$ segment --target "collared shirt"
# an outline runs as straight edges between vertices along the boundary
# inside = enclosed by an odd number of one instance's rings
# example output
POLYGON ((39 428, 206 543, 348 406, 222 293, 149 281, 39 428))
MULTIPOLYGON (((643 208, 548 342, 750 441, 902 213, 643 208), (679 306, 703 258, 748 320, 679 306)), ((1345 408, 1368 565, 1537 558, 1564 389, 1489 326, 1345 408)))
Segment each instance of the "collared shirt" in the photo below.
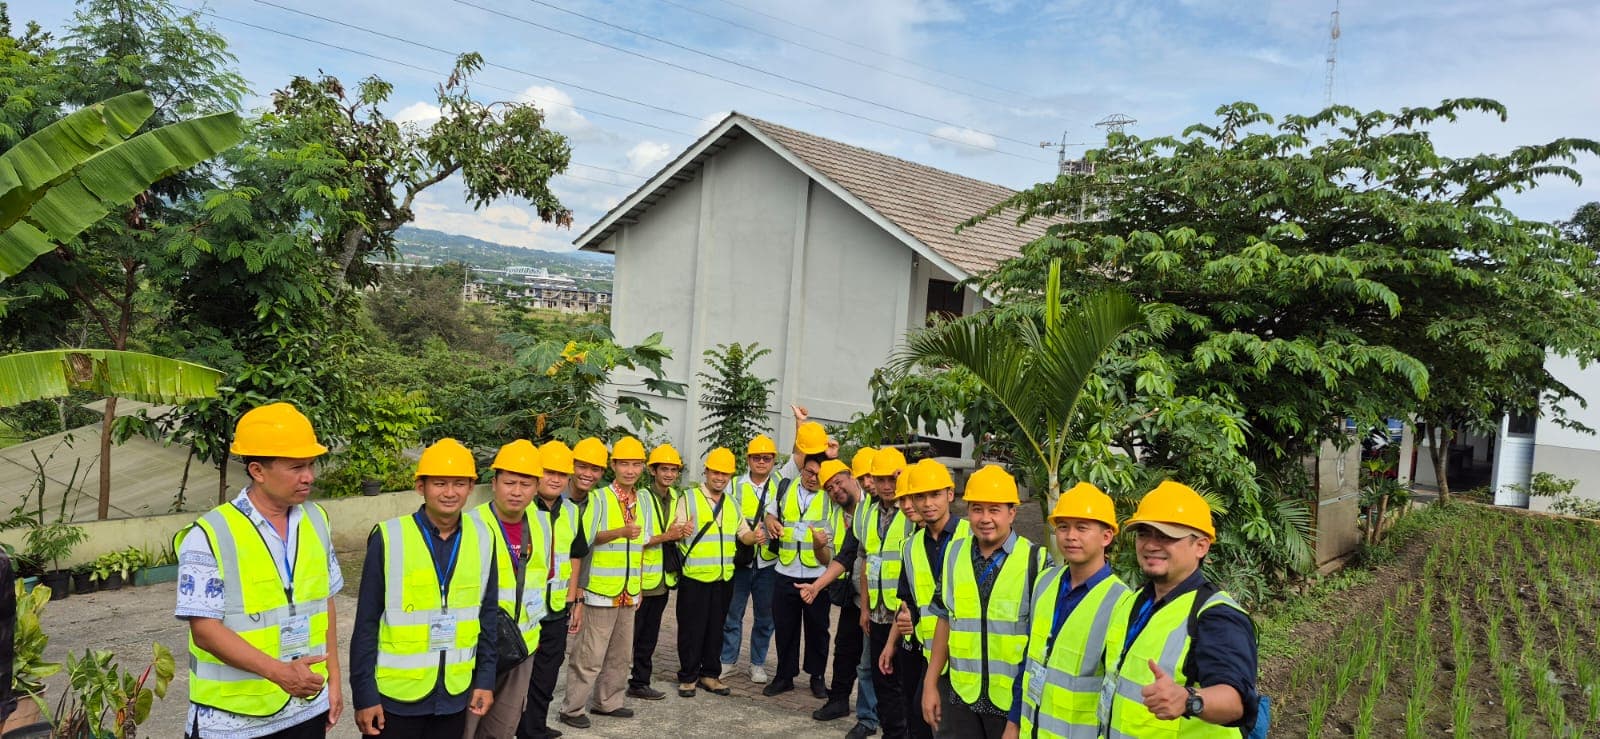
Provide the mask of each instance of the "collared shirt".
MULTIPOLYGON (((897 507, 885 507, 878 499, 874 498, 866 504, 866 509, 862 515, 876 515, 876 525, 878 536, 880 542, 886 541, 898 511, 897 507)), ((881 600, 879 604, 870 608, 869 622, 879 624, 892 624, 895 618, 896 611, 888 609, 881 600)), ((861 578, 865 578, 863 563, 861 578)), ((868 583, 869 589, 872 584, 868 583)))
MULTIPOLYGON (((225 600, 222 575, 208 537, 201 533, 185 536, 178 550, 179 578, 175 615, 179 620, 197 617, 221 620, 225 615, 225 600)), ((203 736, 224 739, 249 739, 269 735, 304 722, 329 709, 328 693, 324 691, 309 701, 292 697, 287 705, 275 714, 263 717, 244 716, 191 703, 185 726, 203 736)), ((255 509, 245 488, 230 502, 254 524, 273 559, 281 582, 287 580, 286 553, 298 551, 298 530, 303 513, 302 506, 291 506, 288 511, 287 542, 278 532, 275 526, 255 509)), ((331 547, 329 551, 329 599, 342 590, 344 579, 331 547)))
MULTIPOLYGON (((969 538, 967 547, 970 552, 970 563, 979 592, 980 608, 986 609, 992 589, 1007 558, 1013 553, 1019 537, 1013 530, 994 552, 989 555, 982 554, 976 538, 969 538)), ((944 584, 941 579, 936 579, 935 591, 927 612, 940 618, 949 619, 949 610, 944 601, 944 584)), ((1006 716, 1005 712, 996 707, 986 694, 970 707, 978 714, 995 716, 1006 716)), ((947 699, 951 704, 964 703, 958 694, 951 690, 947 699)), ((936 572, 942 572, 944 568, 941 564, 935 564, 936 572)), ((948 554, 947 548, 941 555, 948 554)))
MULTIPOLYGON (((640 603, 623 588, 616 596, 609 597, 596 594, 585 590, 582 601, 587 606, 611 608, 624 606, 631 607, 636 606, 640 603)), ((625 496, 621 489, 612 486, 608 487, 617 498, 623 517, 623 526, 635 523, 637 497, 631 489, 625 496)), ((594 501, 595 491, 591 491, 585 502, 594 501)), ((603 532, 596 531, 596 535, 603 532)), ((590 564, 585 562, 586 567, 590 564)))
MULTIPOLYGON (((755 483, 747 473, 737 478, 729 488, 742 495, 747 484, 757 491, 764 489, 767 491, 766 506, 766 512, 774 512, 778 502, 778 495, 785 477, 773 471, 762 484, 755 483)), ((755 568, 773 568, 777 563, 776 557, 765 560, 758 551, 755 561, 755 568)), ((760 492, 755 492, 756 496, 759 502, 760 492)), ((762 525, 762 521, 758 520, 755 525, 762 525)))
MULTIPOLYGON (((823 574, 826 568, 822 566, 805 566, 800 556, 796 556, 790 564, 784 564, 780 560, 776 566, 778 574, 797 579, 815 579, 823 574)), ((789 486, 788 495, 796 496, 797 509, 803 515, 817 496, 827 494, 820 490, 808 490, 802 485, 797 483, 789 486)), ((810 546, 809 537, 804 541, 799 542, 802 549, 810 546)), ((832 506, 831 501, 827 501, 826 505, 832 506)), ((790 525, 794 522, 783 522, 790 525)))
MULTIPOLYGON (((369 535, 350 647, 350 681, 354 707, 359 709, 381 704, 385 713, 404 716, 450 715, 466 709, 473 689, 493 690, 496 676, 496 658, 494 648, 494 629, 488 628, 498 607, 497 566, 493 556, 485 563, 487 577, 479 614, 481 628, 477 646, 473 676, 469 689, 456 696, 449 695, 444 683, 444 671, 440 670, 435 687, 428 695, 415 702, 400 702, 381 695, 378 689, 376 675, 379 624, 385 607, 385 559, 384 542, 377 526, 369 535)), ((437 571, 450 566, 446 578, 454 576, 454 568, 449 561, 453 549, 425 514, 423 506, 413 514, 424 536, 431 540, 430 551, 437 571)), ((453 536, 462 536, 459 526, 453 536)))
MULTIPOLYGON (((1192 666, 1194 684, 1200 688, 1221 684, 1229 685, 1238 692, 1245 710, 1240 720, 1225 725, 1240 728, 1245 736, 1251 732, 1257 717, 1256 677, 1258 669, 1258 655, 1253 622, 1248 615, 1230 607, 1220 606, 1203 611, 1197 619, 1195 637, 1190 649, 1188 664, 1192 666)), ((1198 589, 1206 582, 1202 570, 1198 570, 1155 603, 1151 613, 1158 611, 1180 596, 1198 589)), ((1154 597, 1153 583, 1145 583, 1129 606, 1134 614, 1154 597)), ((1175 680, 1185 681, 1186 675, 1173 675, 1175 680)))
MULTIPOLYGON (((1070 569, 1064 569, 1059 581, 1055 607, 1052 614, 1051 645, 1060 634, 1061 627, 1089 592, 1113 574, 1109 563, 1103 563, 1102 567, 1083 582, 1074 586, 1071 582, 1070 569)), ((1009 722, 1020 723, 1022 704, 1022 679, 1013 680, 1013 691, 1011 708, 1008 717, 1009 722)), ((1033 613, 1032 618, 1044 618, 1044 613, 1033 613)), ((1041 573, 1039 579, 1043 579, 1045 573, 1041 573)), ((1049 654, 1049 645, 1045 653, 1049 654)))
MULTIPOLYGON (((931 536, 923 537, 923 544, 936 589, 942 577, 944 553, 959 524, 959 520, 954 516, 948 516, 946 524, 937 537, 931 536)), ((897 596, 903 603, 916 603, 915 592, 909 579, 907 565, 903 561, 897 596)), ((922 608, 928 608, 931 604, 916 604, 922 608)))

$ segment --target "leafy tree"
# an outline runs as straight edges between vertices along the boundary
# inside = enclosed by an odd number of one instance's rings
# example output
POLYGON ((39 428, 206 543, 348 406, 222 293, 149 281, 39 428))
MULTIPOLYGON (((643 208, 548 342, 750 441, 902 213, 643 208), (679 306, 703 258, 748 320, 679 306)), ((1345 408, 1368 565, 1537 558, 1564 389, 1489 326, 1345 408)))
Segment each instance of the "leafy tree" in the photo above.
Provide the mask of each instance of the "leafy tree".
POLYGON ((1600 249, 1600 201, 1593 201, 1585 204, 1576 209, 1571 219, 1560 223, 1559 225, 1563 234, 1568 240, 1596 249, 1600 249))
POLYGON ((1104 149, 1089 152, 1095 170, 1035 186, 992 208, 986 218, 1014 210, 1020 219, 1073 217, 1088 202, 1092 217, 1054 222, 1045 236, 987 278, 986 285, 1005 296, 1037 294, 1053 259, 1068 265, 1067 292, 1085 295, 1114 284, 1146 304, 1149 326, 1134 338, 1155 353, 1183 396, 1216 399, 1243 412, 1249 455, 1271 486, 1293 495, 1300 459, 1325 438, 1343 440, 1338 421, 1349 416, 1368 422, 1415 412, 1424 428, 1450 425, 1452 411, 1514 408, 1544 394, 1567 395, 1533 361, 1547 349, 1595 356, 1599 347, 1592 250, 1563 238, 1552 225, 1521 220, 1500 205, 1500 193, 1534 187, 1542 176, 1578 178, 1568 161, 1600 149, 1593 141, 1563 138, 1503 154, 1451 158, 1436 152, 1427 129, 1473 111, 1505 116, 1492 100, 1464 99, 1391 113, 1336 106, 1311 116, 1286 116, 1279 122, 1246 102, 1221 107, 1217 123, 1192 125, 1183 135, 1145 139, 1114 134, 1104 149))
POLYGON ((726 447, 734 450, 741 469, 744 455, 736 453, 751 439, 769 429, 768 408, 776 378, 759 378, 753 371, 753 366, 761 357, 769 355, 772 351, 754 342, 747 345, 736 342, 731 344, 718 344, 716 348, 705 350, 703 356, 709 370, 697 373, 701 391, 699 401, 707 418, 701 429, 701 441, 711 447, 726 447))

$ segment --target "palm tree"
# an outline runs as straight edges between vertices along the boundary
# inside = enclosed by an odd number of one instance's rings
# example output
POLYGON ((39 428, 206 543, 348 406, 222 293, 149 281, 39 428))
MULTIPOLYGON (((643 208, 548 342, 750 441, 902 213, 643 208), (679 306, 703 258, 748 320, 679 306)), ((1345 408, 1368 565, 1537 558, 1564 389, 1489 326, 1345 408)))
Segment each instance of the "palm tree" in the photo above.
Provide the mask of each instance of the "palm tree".
MULTIPOLYGON (((200 117, 133 135, 155 111, 151 99, 144 92, 132 92, 83 108, 44 128, 0 154, 0 281, 19 273, 40 256, 60 247, 118 208, 126 206, 157 181, 195 165, 238 143, 243 138, 239 116, 231 112, 200 117)), ((200 365, 142 353, 113 350, 62 349, 0 356, 0 406, 65 395, 76 388, 109 395, 101 441, 99 518, 108 516, 110 431, 117 396, 164 403, 216 395, 222 373, 200 365)), ((8 307, 0 301, 0 315, 8 307)))
POLYGON ((1060 286, 1061 260, 1052 261, 1043 303, 994 309, 931 327, 912 335, 894 359, 894 367, 901 372, 915 365, 960 366, 971 372, 1015 421, 1023 446, 1043 469, 1047 487, 1042 502, 1049 511, 1061 493, 1060 472, 1066 457, 1082 388, 1104 353, 1123 332, 1142 321, 1137 304, 1126 294, 1112 289, 1090 295, 1073 307, 1063 306, 1060 286))

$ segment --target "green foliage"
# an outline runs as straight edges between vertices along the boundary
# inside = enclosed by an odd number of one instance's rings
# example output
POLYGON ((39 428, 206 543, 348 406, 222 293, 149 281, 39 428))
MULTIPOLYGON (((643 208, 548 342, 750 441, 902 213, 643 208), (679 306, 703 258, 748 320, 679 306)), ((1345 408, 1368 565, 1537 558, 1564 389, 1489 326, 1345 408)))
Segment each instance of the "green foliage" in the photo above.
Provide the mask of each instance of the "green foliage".
POLYGON ((1539 472, 1534 474, 1528 485, 1516 484, 1508 486, 1513 492, 1531 497, 1546 497, 1555 499, 1550 506, 1550 510, 1555 513, 1594 519, 1600 519, 1600 502, 1575 495, 1573 491, 1579 480, 1559 478, 1548 472, 1539 472))
POLYGON ((377 480, 385 483, 385 490, 408 485, 408 465, 402 456, 404 450, 421 445, 422 429, 441 420, 425 402, 425 394, 419 390, 410 391, 376 388, 359 393, 356 406, 351 408, 349 433, 336 456, 342 474, 320 479, 319 490, 330 497, 340 497, 358 493, 361 481, 377 480))
POLYGON ((19 697, 29 697, 42 703, 42 695, 46 687, 44 681, 59 672, 62 667, 61 663, 44 661, 43 656, 50 638, 42 629, 41 614, 51 595, 50 587, 36 586, 30 593, 26 589, 20 577, 14 583, 14 593, 16 604, 16 621, 14 635, 12 675, 12 693, 19 697))
POLYGON ((65 739, 94 739, 108 734, 119 739, 133 737, 138 726, 146 721, 156 699, 164 698, 175 673, 175 662, 171 651, 159 643, 154 643, 152 660, 137 674, 125 671, 117 665, 112 652, 105 650, 86 650, 80 659, 69 654, 67 665, 68 688, 57 709, 55 736, 65 739))
POLYGON ((776 378, 758 378, 753 369, 755 362, 772 352, 755 342, 745 345, 736 342, 731 344, 718 344, 716 349, 704 350, 703 354, 708 370, 697 373, 701 391, 699 401, 707 419, 701 428, 702 436, 700 440, 710 448, 725 447, 734 450, 741 470, 744 464, 742 450, 749 440, 768 430, 768 408, 776 378))
POLYGON ((1010 456, 992 444, 994 426, 1011 422, 994 398, 970 371, 958 365, 939 369, 875 370, 868 382, 872 409, 869 413, 856 413, 837 435, 845 451, 867 446, 910 443, 918 433, 932 435, 956 432, 963 436, 979 437, 977 458, 1010 456))
POLYGON ((463 304, 462 287, 467 277, 465 264, 452 263, 433 268, 386 271, 375 290, 367 294, 364 301, 368 316, 386 336, 400 346, 420 346, 430 338, 437 338, 456 348, 469 349, 483 353, 493 350, 494 334, 490 326, 473 324, 468 308, 488 307, 463 304))

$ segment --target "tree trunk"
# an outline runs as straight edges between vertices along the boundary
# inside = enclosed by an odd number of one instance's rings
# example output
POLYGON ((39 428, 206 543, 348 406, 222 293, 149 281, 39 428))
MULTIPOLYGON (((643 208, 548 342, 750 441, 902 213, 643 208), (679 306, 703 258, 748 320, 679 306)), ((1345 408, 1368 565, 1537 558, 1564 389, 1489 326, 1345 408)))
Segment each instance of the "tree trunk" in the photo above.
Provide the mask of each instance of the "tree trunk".
POLYGON ((116 416, 115 411, 118 399, 112 395, 106 399, 103 416, 99 452, 99 492, 97 518, 105 521, 109 516, 109 508, 111 489, 111 463, 112 429, 116 416))
POLYGON ((228 485, 227 481, 228 463, 228 458, 225 456, 218 464, 219 468, 218 505, 222 505, 228 501, 228 485))
POLYGON ((1440 502, 1450 502, 1450 493, 1448 483, 1448 451, 1446 447, 1453 438, 1453 431, 1438 424, 1430 425, 1426 435, 1429 445, 1429 454, 1435 473, 1440 502))

